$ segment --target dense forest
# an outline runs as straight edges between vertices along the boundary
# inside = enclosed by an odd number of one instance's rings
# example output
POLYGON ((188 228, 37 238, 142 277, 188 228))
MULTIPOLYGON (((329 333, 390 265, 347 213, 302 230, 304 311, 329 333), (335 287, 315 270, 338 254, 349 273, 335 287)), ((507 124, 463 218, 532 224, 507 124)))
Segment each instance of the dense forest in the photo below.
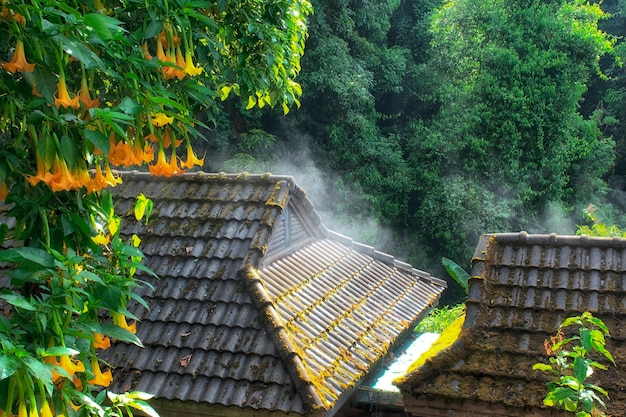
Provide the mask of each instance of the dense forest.
MULTIPOLYGON (((445 277, 440 261, 444 255, 466 268, 481 233, 519 231, 572 234, 584 220, 582 212, 590 203, 602 207, 614 223, 623 224, 620 214, 626 210, 623 179, 626 174, 626 99, 621 37, 626 33, 624 0, 611 0, 591 5, 577 0, 520 1, 516 0, 315 0, 313 15, 309 17, 309 34, 299 80, 303 90, 301 107, 288 113, 265 109, 244 110, 245 104, 229 98, 207 132, 207 170, 290 173, 309 194, 328 227, 390 253, 440 277, 445 277)), ((445 302, 452 302, 462 294, 452 283, 445 302)))

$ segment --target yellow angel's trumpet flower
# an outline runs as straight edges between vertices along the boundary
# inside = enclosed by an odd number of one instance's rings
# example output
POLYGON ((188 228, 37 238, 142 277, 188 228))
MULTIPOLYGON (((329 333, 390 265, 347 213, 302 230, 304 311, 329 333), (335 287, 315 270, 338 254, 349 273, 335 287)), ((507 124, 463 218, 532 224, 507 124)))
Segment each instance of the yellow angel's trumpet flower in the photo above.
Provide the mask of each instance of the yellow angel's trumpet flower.
POLYGON ((125 316, 121 314, 116 312, 112 312, 112 319, 114 324, 129 331, 133 333, 136 333, 136 320, 132 325, 128 325, 125 316))
POLYGON ((110 370, 105 371, 107 372, 102 373, 98 363, 97 359, 91 359, 92 367, 92 373, 94 374, 94 378, 88 381, 89 384, 94 385, 98 385, 103 387, 107 387, 112 381, 112 374, 110 370))

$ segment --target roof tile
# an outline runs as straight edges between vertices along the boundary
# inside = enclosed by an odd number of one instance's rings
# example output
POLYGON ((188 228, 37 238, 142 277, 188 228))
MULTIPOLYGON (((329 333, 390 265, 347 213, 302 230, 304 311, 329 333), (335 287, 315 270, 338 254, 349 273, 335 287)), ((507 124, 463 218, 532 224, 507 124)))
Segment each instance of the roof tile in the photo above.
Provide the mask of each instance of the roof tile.
MULTIPOLYGON (((611 337, 607 339, 607 347, 617 357, 626 358, 626 332, 622 323, 626 317, 626 269, 622 262, 626 240, 552 235, 529 235, 525 233, 483 235, 475 252, 466 309, 466 318, 462 333, 456 343, 398 381, 405 391, 410 393, 419 401, 425 397, 429 400, 444 399, 448 403, 462 404, 462 400, 483 401, 483 410, 488 410, 490 406, 520 407, 541 414, 547 376, 530 369, 535 362, 548 362, 543 343, 552 336, 565 318, 590 311, 605 322, 611 331, 611 337)), ((626 378, 610 367, 601 376, 598 372, 599 384, 610 391, 609 414, 621 414, 621 404, 626 398, 626 378)), ((427 408, 426 402, 417 402, 427 408)))
POLYGON ((146 264, 160 277, 140 276, 154 285, 154 291, 144 288, 138 291, 150 305, 149 312, 133 300, 128 306, 141 320, 137 333, 146 346, 142 349, 120 341, 106 351, 107 358, 116 368, 112 390, 138 389, 153 393, 157 398, 303 414, 317 408, 329 409, 349 388, 353 386, 422 315, 436 304, 446 283, 376 250, 326 230, 305 194, 290 177, 193 173, 171 178, 159 178, 136 172, 123 174, 124 183, 114 189, 119 212, 131 213, 135 196, 141 192, 155 203, 148 225, 127 218, 123 233, 140 235, 146 264), (273 252, 271 258, 262 258, 274 236, 274 227, 295 220, 292 249, 273 252))

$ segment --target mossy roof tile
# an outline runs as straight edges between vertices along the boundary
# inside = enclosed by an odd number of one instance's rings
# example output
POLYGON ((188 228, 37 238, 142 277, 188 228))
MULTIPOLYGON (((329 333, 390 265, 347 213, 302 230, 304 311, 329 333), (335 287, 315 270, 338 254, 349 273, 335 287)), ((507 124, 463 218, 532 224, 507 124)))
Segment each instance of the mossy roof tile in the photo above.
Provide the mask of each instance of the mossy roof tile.
MULTIPOLYGON (((543 342, 556 333, 558 327, 565 318, 589 311, 607 323, 612 335, 607 340, 607 346, 619 363, 626 360, 626 267, 624 260, 626 239, 594 238, 583 236, 531 235, 523 232, 482 236, 474 254, 464 328, 452 353, 447 351, 433 357, 425 365, 418 366, 398 381, 404 392, 416 398, 443 399, 447 402, 483 402, 484 411, 493 403, 495 410, 502 406, 538 410, 542 410, 548 376, 544 373, 530 370, 534 363, 548 361, 543 342)), ((611 368, 604 372, 598 372, 598 384, 609 391, 608 415, 621 415, 626 397, 626 375, 611 368)))

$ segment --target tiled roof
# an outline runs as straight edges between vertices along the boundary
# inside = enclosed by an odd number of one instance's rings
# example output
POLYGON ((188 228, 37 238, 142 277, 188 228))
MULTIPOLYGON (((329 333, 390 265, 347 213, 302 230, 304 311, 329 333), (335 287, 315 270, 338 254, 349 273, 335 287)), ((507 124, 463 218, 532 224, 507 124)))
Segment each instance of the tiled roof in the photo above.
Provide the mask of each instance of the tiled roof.
MULTIPOLYGON (((618 368, 613 367, 596 373, 600 385, 609 390, 608 415, 622 415, 626 396, 626 377, 620 369, 626 361, 626 239, 594 238, 583 236, 532 235, 521 233, 486 235, 482 237, 474 255, 469 296, 466 305, 466 319, 460 336, 454 343, 396 382, 420 404, 468 404, 468 409, 478 404, 491 405, 502 410, 508 407, 540 410, 546 391, 547 374, 531 370, 533 363, 549 361, 543 343, 554 335, 559 325, 565 318, 589 311, 606 323, 611 333, 606 345, 615 358, 618 368)), ((479 415, 490 415, 482 407, 479 415)), ((441 415, 419 412, 413 415, 441 415)))
POLYGON ((154 291, 144 288, 139 291, 151 307, 149 311, 134 303, 128 307, 141 319, 137 334, 146 347, 142 348, 120 342, 105 352, 109 361, 116 367, 112 391, 143 390, 163 399, 301 414, 330 409, 410 327, 437 302, 445 283, 375 250, 328 231, 322 225, 309 200, 291 177, 267 175, 237 175, 193 173, 171 178, 160 178, 141 173, 124 173, 123 183, 114 189, 118 213, 131 212, 136 195, 142 193, 154 201, 154 211, 147 226, 128 217, 124 222, 124 234, 137 233, 141 238, 147 265, 159 275, 159 281, 142 275, 154 286, 154 291))

